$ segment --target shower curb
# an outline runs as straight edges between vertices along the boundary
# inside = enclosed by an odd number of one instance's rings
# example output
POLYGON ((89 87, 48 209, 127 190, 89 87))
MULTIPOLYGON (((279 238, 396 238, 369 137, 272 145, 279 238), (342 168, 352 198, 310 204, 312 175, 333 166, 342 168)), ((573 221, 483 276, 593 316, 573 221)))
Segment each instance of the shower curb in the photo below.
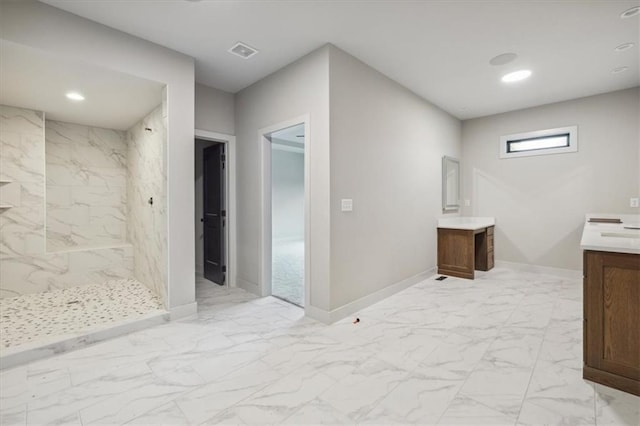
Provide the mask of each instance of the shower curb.
POLYGON ((156 311, 137 318, 113 323, 100 328, 83 331, 71 336, 62 336, 54 341, 37 343, 37 342, 25 344, 2 350, 0 354, 0 370, 8 369, 53 356, 99 343, 103 341, 169 322, 170 318, 170 313, 166 311, 156 311))

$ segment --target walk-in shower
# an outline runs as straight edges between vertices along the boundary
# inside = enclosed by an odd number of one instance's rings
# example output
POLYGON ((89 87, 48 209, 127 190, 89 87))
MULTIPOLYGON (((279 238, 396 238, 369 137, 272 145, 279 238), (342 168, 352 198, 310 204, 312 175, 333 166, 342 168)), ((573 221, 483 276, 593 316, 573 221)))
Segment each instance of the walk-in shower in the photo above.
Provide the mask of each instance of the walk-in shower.
POLYGON ((106 337, 108 327, 127 325, 133 321, 165 318, 167 246, 166 241, 166 92, 163 84, 54 57, 30 48, 4 41, 0 44, 2 57, 0 89, 0 310, 2 314, 2 334, 0 348, 2 359, 21 350, 64 342, 70 347, 69 339, 88 341, 87 333, 98 330, 106 337), (65 93, 72 89, 82 94, 85 100, 65 98, 65 93))

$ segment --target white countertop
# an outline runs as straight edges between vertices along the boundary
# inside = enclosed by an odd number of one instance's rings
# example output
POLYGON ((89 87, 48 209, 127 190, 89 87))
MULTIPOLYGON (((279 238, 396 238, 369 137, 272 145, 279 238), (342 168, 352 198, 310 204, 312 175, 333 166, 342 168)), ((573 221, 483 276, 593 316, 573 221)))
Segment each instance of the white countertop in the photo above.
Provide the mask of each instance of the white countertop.
POLYGON ((495 217, 452 217, 450 218, 442 218, 438 219, 438 228, 454 229, 471 230, 476 230, 484 228, 495 225, 495 217))
POLYGON ((624 227, 640 227, 640 215, 610 214, 586 214, 585 222, 581 242, 581 250, 588 250, 623 253, 640 254, 640 229, 627 229, 624 227), (593 217, 602 218, 619 218, 624 222, 620 224, 604 223, 589 223, 588 220, 593 217))

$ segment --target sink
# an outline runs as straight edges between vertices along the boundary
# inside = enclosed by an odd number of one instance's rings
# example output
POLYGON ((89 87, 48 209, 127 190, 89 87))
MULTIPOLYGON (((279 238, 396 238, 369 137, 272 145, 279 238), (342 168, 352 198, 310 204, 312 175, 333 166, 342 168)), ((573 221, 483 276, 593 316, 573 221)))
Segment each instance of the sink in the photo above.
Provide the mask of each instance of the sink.
POLYGON ((625 238, 627 238, 640 239, 640 233, 628 232, 602 232, 601 235, 603 237, 625 238))

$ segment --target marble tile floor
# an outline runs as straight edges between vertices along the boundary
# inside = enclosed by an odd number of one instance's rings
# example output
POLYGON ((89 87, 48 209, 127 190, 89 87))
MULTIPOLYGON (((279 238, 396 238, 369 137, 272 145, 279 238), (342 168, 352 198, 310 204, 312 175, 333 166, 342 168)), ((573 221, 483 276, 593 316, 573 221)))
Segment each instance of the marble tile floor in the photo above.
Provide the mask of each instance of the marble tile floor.
POLYGON ((17 297, 0 299, 0 353, 8 349, 27 344, 36 345, 41 342, 48 342, 122 321, 138 318, 164 309, 160 300, 144 285, 133 279, 121 279, 98 284, 61 289, 48 292, 22 295, 17 297))
POLYGON ((356 325, 351 317, 328 326, 303 317, 301 309, 272 297, 258 298, 241 290, 198 285, 199 315, 130 334, 100 344, 0 372, 0 425, 74 424, 188 425, 213 424, 342 424, 591 425, 637 425, 640 421, 640 398, 582 380, 582 319, 581 281, 496 268, 472 281, 450 278, 441 282, 428 279, 354 315, 361 319, 356 325))

